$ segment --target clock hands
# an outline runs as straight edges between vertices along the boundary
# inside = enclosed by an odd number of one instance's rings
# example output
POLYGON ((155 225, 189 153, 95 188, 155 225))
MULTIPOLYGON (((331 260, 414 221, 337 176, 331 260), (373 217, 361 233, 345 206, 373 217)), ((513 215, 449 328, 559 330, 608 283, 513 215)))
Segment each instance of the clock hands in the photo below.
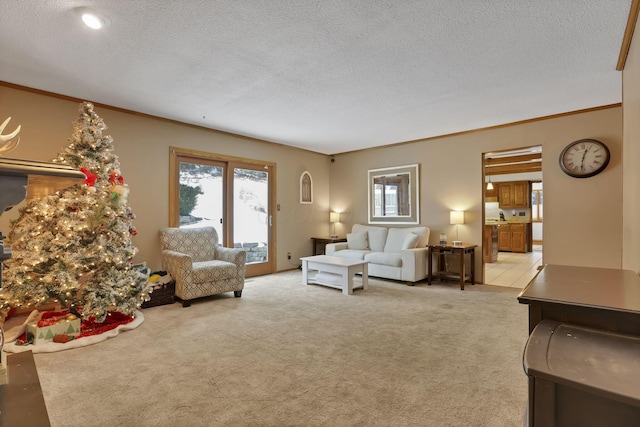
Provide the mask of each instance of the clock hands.
POLYGON ((585 150, 582 157, 581 162, 580 169, 584 171, 584 161, 587 153, 591 147, 590 147, 586 149, 585 150))

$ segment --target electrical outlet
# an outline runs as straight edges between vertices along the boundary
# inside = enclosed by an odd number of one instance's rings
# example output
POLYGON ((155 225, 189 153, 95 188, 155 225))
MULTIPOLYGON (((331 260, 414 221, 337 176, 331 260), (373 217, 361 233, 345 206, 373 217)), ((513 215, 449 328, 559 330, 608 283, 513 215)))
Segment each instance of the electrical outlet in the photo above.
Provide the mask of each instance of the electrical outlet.
POLYGON ((291 259, 291 254, 289 251, 287 254, 287 259, 291 260, 289 259, 291 259))

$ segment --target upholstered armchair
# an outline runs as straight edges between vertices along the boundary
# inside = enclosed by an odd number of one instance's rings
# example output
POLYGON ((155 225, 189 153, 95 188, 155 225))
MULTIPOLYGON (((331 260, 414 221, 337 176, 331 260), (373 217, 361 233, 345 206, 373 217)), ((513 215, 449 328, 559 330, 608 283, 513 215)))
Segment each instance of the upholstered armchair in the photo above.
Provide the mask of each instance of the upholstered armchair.
POLYGON ((218 245, 218 236, 214 227, 202 227, 200 228, 164 228, 160 230, 162 255, 162 268, 170 274, 176 281, 176 296, 181 300, 183 307, 188 307, 193 299, 233 291, 236 298, 240 297, 243 289, 246 269, 246 252, 241 249, 226 248, 218 245))

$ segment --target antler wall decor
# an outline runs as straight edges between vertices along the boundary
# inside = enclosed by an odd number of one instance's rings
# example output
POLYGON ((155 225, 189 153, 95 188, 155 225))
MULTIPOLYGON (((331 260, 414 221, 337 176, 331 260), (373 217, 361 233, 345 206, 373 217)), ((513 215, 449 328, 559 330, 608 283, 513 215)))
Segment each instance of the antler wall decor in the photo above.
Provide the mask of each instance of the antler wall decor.
POLYGON ((9 116, 0 126, 0 154, 8 152, 16 148, 19 144, 20 138, 14 141, 12 141, 18 134, 21 129, 20 125, 12 132, 8 134, 4 135, 2 133, 7 125, 11 119, 9 116))

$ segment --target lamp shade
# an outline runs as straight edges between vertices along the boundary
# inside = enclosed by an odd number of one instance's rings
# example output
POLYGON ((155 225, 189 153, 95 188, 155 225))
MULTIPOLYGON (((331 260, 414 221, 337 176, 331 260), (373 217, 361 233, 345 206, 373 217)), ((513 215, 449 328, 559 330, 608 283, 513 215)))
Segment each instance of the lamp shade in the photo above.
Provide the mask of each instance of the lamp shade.
POLYGON ((450 224, 464 224, 464 211, 450 211, 450 224))
POLYGON ((331 223, 339 223, 340 221, 340 213, 338 212, 330 212, 330 216, 329 221, 331 223))

